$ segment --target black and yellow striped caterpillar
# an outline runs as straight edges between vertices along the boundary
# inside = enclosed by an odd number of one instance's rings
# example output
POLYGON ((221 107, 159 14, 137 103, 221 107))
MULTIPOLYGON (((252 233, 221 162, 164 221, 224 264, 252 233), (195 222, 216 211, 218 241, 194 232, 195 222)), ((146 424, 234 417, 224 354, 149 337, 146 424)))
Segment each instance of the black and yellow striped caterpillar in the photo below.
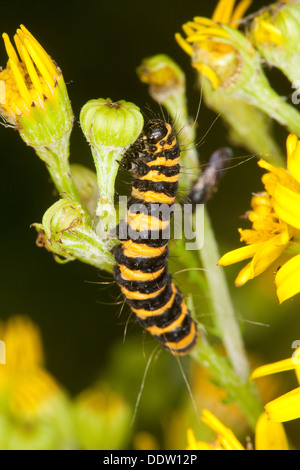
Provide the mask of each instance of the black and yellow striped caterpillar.
POLYGON ((120 164, 132 174, 133 178, 131 196, 128 201, 126 218, 120 222, 117 228, 117 235, 121 244, 114 248, 114 256, 117 264, 114 270, 115 281, 119 284, 128 304, 136 315, 141 326, 149 332, 168 350, 176 355, 185 355, 195 346, 198 336, 197 327, 187 307, 181 292, 173 283, 171 275, 168 270, 168 245, 170 222, 173 215, 175 198, 178 188, 180 148, 171 125, 160 120, 156 119, 148 122, 136 142, 127 150, 120 164))

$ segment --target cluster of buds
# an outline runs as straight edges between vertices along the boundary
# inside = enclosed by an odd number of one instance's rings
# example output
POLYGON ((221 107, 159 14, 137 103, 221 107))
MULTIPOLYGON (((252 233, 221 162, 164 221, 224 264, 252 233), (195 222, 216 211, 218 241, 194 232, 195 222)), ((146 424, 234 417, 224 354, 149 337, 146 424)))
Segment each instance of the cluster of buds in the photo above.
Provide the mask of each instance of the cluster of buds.
POLYGON ((53 252, 57 261, 68 261, 77 259, 101 269, 111 271, 113 264, 111 248, 117 241, 109 235, 118 222, 114 206, 114 194, 115 180, 119 166, 118 162, 128 147, 137 139, 143 128, 143 117, 136 105, 122 100, 115 103, 108 99, 91 100, 82 108, 80 119, 81 128, 90 145, 95 164, 96 172, 82 166, 69 164, 69 141, 74 119, 70 102, 61 70, 27 29, 22 24, 14 37, 15 49, 7 34, 3 34, 4 43, 9 58, 6 68, 0 72, 0 115, 5 122, 17 130, 26 144, 34 148, 36 153, 46 165, 56 188, 61 198, 46 211, 41 224, 33 224, 38 232, 38 244, 53 252))
POLYGON ((0 450, 13 450, 94 449, 121 449, 127 442, 130 436, 129 429, 132 410, 121 394, 114 391, 105 384, 93 386, 83 391, 72 400, 65 390, 47 369, 45 365, 43 344, 39 328, 29 318, 22 316, 11 316, 8 321, 0 324, 0 341, 7 346, 6 364, 0 366, 0 400, 1 404, 0 423, 0 450))
POLYGON ((282 164, 282 153, 274 141, 269 125, 270 117, 300 137, 300 114, 291 103, 287 102, 273 90, 262 68, 263 61, 282 70, 293 84, 299 77, 299 65, 300 54, 299 41, 300 19, 300 6, 298 1, 278 2, 256 15, 252 23, 244 33, 238 29, 240 25, 247 22, 242 20, 243 15, 250 5, 252 1, 242 0, 234 10, 235 1, 220 0, 211 18, 196 17, 183 25, 184 37, 177 33, 175 37, 178 43, 191 58, 191 64, 197 71, 206 104, 224 118, 230 126, 232 138, 238 143, 278 165, 282 164))

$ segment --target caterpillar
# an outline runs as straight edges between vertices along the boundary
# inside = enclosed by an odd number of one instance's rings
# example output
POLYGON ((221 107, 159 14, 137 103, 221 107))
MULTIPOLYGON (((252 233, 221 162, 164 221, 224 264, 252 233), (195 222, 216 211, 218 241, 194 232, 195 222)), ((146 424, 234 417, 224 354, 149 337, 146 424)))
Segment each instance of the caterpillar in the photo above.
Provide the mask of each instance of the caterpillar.
POLYGON ((113 248, 113 252, 116 263, 114 270, 114 278, 142 327, 161 343, 163 347, 175 355, 186 355, 196 344, 198 337, 197 328, 180 290, 173 282, 168 267, 168 243, 171 219, 174 212, 174 202, 178 188, 180 148, 175 134, 170 124, 158 119, 153 119, 147 123, 137 140, 125 153, 119 164, 133 176, 131 196, 128 200, 126 218, 121 221, 116 231, 121 244, 113 248))

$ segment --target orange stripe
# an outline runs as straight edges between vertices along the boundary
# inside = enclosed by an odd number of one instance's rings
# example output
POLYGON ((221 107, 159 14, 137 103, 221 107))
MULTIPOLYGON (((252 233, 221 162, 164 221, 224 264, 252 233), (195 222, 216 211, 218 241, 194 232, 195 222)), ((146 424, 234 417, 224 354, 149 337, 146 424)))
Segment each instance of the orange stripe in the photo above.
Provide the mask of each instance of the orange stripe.
POLYGON ((177 165, 179 162, 179 158, 181 157, 178 157, 174 159, 166 159, 165 157, 159 156, 161 157, 157 157, 156 160, 151 161, 146 163, 148 167, 160 165, 162 166, 171 167, 177 165))
POLYGON ((158 295, 165 289, 166 285, 160 289, 150 294, 145 294, 141 293, 138 291, 130 291, 125 288, 126 287, 120 286, 123 293, 126 297, 126 298, 136 300, 147 300, 155 297, 158 295))
MULTIPOLYGON (((191 332, 180 341, 178 342, 166 342, 164 346, 170 349, 176 354, 180 354, 180 350, 178 353, 176 350, 184 349, 189 346, 198 335, 196 329, 194 321, 191 325, 191 332)), ((185 354, 188 352, 186 351, 181 354, 185 354)))
POLYGON ((141 257, 149 258, 156 257, 162 255, 165 251, 167 247, 167 245, 160 247, 150 247, 145 244, 140 243, 136 243, 131 240, 127 240, 126 242, 122 243, 123 250, 123 254, 128 257, 132 258, 141 257))
POLYGON ((183 321, 186 316, 186 312, 182 312, 178 318, 171 324, 164 328, 162 328, 155 326, 147 327, 146 330, 150 332, 153 335, 162 335, 164 334, 172 331, 181 325, 183 321))
POLYGON ((163 221, 153 216, 146 214, 138 214, 130 213, 130 208, 127 212, 127 222, 132 230, 138 231, 159 230, 165 230, 169 225, 169 220, 163 221))
POLYGON ((175 200, 175 197, 171 197, 166 195, 163 193, 157 193, 153 191, 150 191, 142 192, 135 188, 133 188, 132 191, 131 195, 133 198, 140 199, 144 200, 145 202, 154 203, 160 203, 173 204, 175 200))
POLYGON ((165 305, 158 309, 151 311, 143 309, 136 309, 132 308, 132 311, 136 313, 139 318, 144 319, 154 316, 161 315, 162 313, 173 305, 174 298, 177 291, 177 290, 173 283, 172 284, 172 291, 173 291, 172 295, 170 299, 165 305))
POLYGON ((163 272, 165 268, 163 268, 160 270, 155 272, 149 273, 143 273, 142 271, 138 270, 131 270, 127 268, 127 267, 123 265, 119 265, 120 271, 121 276, 123 280, 130 281, 149 281, 157 279, 163 272))
POLYGON ((177 182, 179 177, 179 171, 178 174, 168 177, 156 170, 151 170, 153 171, 150 171, 145 175, 142 177, 138 179, 143 180, 144 180, 156 182, 168 182, 170 183, 177 182))

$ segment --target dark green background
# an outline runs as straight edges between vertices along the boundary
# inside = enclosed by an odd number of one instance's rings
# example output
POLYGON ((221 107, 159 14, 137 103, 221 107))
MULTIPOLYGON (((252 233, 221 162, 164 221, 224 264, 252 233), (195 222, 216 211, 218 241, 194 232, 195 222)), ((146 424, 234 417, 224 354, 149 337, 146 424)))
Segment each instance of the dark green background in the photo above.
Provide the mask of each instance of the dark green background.
MULTIPOLYGON (((107 369, 115 345, 122 342, 124 329, 129 313, 127 308, 118 316, 121 306, 115 304, 120 292, 116 286, 101 285, 100 280, 111 280, 106 273, 98 273, 94 268, 75 262, 64 265, 56 264, 49 253, 35 246, 36 232, 29 224, 41 221, 43 213, 57 198, 43 164, 13 130, 0 127, 0 176, 1 224, 0 317, 4 319, 14 314, 27 314, 41 326, 48 368, 73 395, 88 386, 107 369)), ((26 2, 17 1, 1 1, 0 30, 12 36, 20 23, 24 23, 62 69, 76 118, 71 140, 71 162, 80 163, 93 168, 92 158, 78 123, 80 109, 86 101, 93 98, 108 97, 115 101, 122 99, 136 103, 147 116, 160 115, 160 109, 147 94, 147 88, 137 80, 135 70, 143 58, 158 53, 166 53, 175 59, 187 73, 187 78, 190 113, 195 115, 199 102, 200 93, 196 86, 196 77, 189 65, 189 59, 177 45, 174 39, 174 33, 181 30, 181 25, 196 15, 210 16, 216 2, 189 0, 153 0, 149 1, 125 0, 26 2)), ((233 287, 233 280, 240 266, 235 266, 226 270, 236 304, 241 317, 248 349, 262 355, 263 361, 279 360, 291 354, 291 342, 299 338, 299 300, 278 307, 271 275, 267 276, 268 287, 257 279, 239 291, 233 287), (262 301, 265 290, 271 293, 262 301), (256 325, 251 322, 261 322, 269 326, 256 325)), ((248 210, 251 192, 262 189, 260 179, 261 173, 254 159, 230 171, 221 184, 219 192, 210 204, 210 211, 222 252, 238 246, 238 234, 239 216, 248 210)), ((227 145, 226 129, 219 118, 209 131, 199 149, 203 162, 216 147, 227 145)), ((143 356, 144 336, 139 326, 131 322, 124 345, 124 352, 132 339, 136 341, 136 354, 143 356)), ((199 117, 198 138, 206 134, 216 116, 202 105, 199 117)), ((270 79, 279 92, 286 95, 290 93, 290 87, 278 72, 271 72, 270 79)), ((0 49, 0 64, 5 67, 6 55, 3 44, 0 49)), ((278 128, 277 134, 284 147, 286 131, 278 128)), ((250 13, 268 3, 255 1, 250 13)), ((247 156, 245 149, 235 149, 235 157, 247 156)))

